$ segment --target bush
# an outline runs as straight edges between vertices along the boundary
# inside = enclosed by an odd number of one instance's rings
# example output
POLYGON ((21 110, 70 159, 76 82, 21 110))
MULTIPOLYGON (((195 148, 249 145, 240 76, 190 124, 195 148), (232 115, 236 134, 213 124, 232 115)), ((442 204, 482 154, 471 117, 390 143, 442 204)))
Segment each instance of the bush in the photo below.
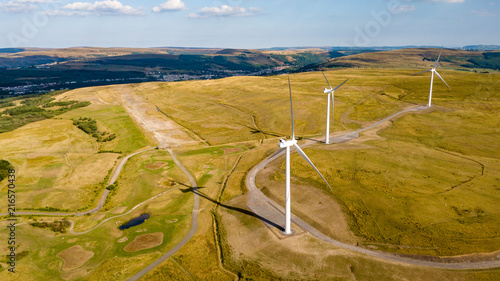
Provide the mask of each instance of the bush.
POLYGON ((81 117, 78 119, 73 119, 73 124, 86 133, 90 135, 94 138, 99 142, 105 142, 113 140, 117 136, 114 134, 109 134, 108 132, 104 131, 100 131, 98 130, 97 121, 89 117, 81 117))
POLYGON ((0 182, 5 178, 8 176, 9 170, 14 168, 8 161, 4 160, 0 160, 0 182))

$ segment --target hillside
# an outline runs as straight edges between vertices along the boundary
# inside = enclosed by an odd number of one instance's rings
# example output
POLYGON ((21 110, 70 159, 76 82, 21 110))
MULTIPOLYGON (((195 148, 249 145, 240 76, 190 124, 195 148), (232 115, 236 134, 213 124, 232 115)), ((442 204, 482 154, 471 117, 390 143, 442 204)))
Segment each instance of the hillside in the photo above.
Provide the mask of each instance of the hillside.
MULTIPOLYGON (((336 280, 428 280, 428 275, 440 280, 498 280, 500 270, 496 268, 477 270, 453 270, 394 262, 356 253, 345 247, 328 243, 293 225, 298 235, 284 238, 278 231, 283 220, 255 213, 250 205, 246 179, 250 169, 278 150, 277 143, 290 134, 288 76, 232 77, 223 79, 174 82, 157 82, 82 88, 39 99, 5 100, 3 112, 9 115, 24 110, 43 113, 42 109, 57 110, 75 101, 92 103, 87 106, 70 110, 53 118, 37 121, 0 134, 0 156, 16 168, 16 195, 20 212, 38 212, 38 216, 18 215, 17 239, 23 243, 16 249, 21 257, 18 280, 126 280, 175 247, 188 234, 192 220, 199 224, 194 236, 170 258, 148 273, 146 280, 196 279, 201 280, 233 280, 238 276, 255 280, 336 280), (115 134, 117 138, 101 143, 75 125, 75 120, 95 120, 98 131, 115 134), (62 233, 38 226, 52 225, 64 218, 40 213, 48 210, 61 212, 75 225, 62 233), (115 184, 107 185, 108 176, 125 156, 137 151, 145 151, 130 158, 115 184), (196 191, 168 151, 162 147, 169 147, 197 182, 196 191), (89 212, 107 189, 110 193, 102 209, 89 215, 72 215, 76 212, 89 212), (140 225, 121 231, 119 226, 145 213, 152 216, 140 225), (154 239, 133 251, 128 250, 147 237, 154 239), (199 211, 193 213, 195 196, 199 197, 199 211), (82 261, 70 266, 71 257, 82 261)), ((453 90, 436 83, 432 108, 405 114, 361 133, 358 139, 324 146, 320 138, 324 135, 326 106, 323 76, 318 72, 291 74, 296 134, 301 145, 311 142, 304 150, 332 186, 332 191, 327 190, 319 177, 296 152, 292 153, 292 212, 325 235, 353 247, 380 251, 440 262, 445 266, 468 266, 471 262, 495 260, 499 249, 498 228, 500 217, 497 210, 500 163, 498 73, 478 73, 443 69, 441 73, 453 90)), ((350 79, 336 94, 332 138, 366 127, 397 112, 427 103, 429 77, 410 75, 418 69, 346 68, 324 71, 332 84, 350 79)), ((255 182, 265 195, 282 207, 284 200, 284 157, 279 157, 256 175, 255 182)), ((0 279, 10 280, 6 262, 0 261, 0 279)), ((0 197, 7 197, 6 179, 0 183, 0 197)), ((6 213, 8 201, 1 200, 0 212, 6 213)), ((8 228, 2 227, 0 238, 7 239, 8 228)), ((9 254, 5 246, 0 255, 9 254)), ((240 51, 230 51, 235 58, 240 51)))
MULTIPOLYGON (((427 49, 416 48, 412 49, 404 49, 387 51, 363 53, 343 57, 335 58, 311 67, 324 68, 351 67, 372 67, 395 68, 426 68, 432 65, 439 53, 441 49, 427 49)), ((468 51, 453 49, 443 49, 440 65, 445 68, 454 69, 473 69, 500 70, 500 51, 468 51)))

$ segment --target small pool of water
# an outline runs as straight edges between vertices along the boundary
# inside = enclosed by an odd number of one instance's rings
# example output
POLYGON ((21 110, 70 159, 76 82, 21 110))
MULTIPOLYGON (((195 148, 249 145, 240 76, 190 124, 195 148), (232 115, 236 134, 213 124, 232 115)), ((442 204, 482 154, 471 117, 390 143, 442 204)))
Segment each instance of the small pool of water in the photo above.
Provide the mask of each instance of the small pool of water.
POLYGON ((118 228, 121 230, 127 229, 131 227, 139 225, 143 223, 149 218, 150 218, 150 214, 145 213, 143 214, 142 214, 138 217, 132 219, 125 224, 122 225, 118 228))

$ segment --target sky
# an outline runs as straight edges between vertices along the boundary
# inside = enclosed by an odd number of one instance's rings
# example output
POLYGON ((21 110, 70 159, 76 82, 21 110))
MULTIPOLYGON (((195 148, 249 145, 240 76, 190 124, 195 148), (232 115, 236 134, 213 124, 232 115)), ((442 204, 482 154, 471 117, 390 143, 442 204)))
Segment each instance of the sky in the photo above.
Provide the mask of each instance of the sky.
POLYGON ((123 0, 76 1, 72 0, 0 0, 0 48, 27 47, 59 48, 85 46, 100 47, 183 47, 250 48, 324 46, 386 46, 427 45, 453 47, 481 44, 491 44, 500 45, 500 0, 353 0, 349 1, 331 0, 146 0, 139 1, 123 0))

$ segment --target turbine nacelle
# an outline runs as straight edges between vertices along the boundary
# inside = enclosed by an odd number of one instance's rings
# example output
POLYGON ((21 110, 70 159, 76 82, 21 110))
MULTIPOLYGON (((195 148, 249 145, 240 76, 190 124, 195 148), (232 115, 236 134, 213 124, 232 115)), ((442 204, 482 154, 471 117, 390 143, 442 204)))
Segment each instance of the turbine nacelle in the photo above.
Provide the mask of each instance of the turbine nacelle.
POLYGON ((431 72, 431 81, 429 93, 428 107, 431 107, 432 93, 433 87, 434 75, 438 76, 439 79, 450 89, 452 89, 450 87, 437 71, 438 70, 436 70, 439 65, 439 61, 442 53, 442 48, 437 59, 434 65, 428 70, 423 71, 416 73, 412 74, 414 75, 429 72, 431 72))
POLYGON ((334 90, 332 88, 328 89, 329 88, 324 88, 324 93, 327 94, 334 92, 334 90))
POLYGON ((297 144, 297 140, 294 139, 286 141, 287 140, 281 139, 280 138, 278 146, 281 148, 284 148, 293 146, 297 144))

